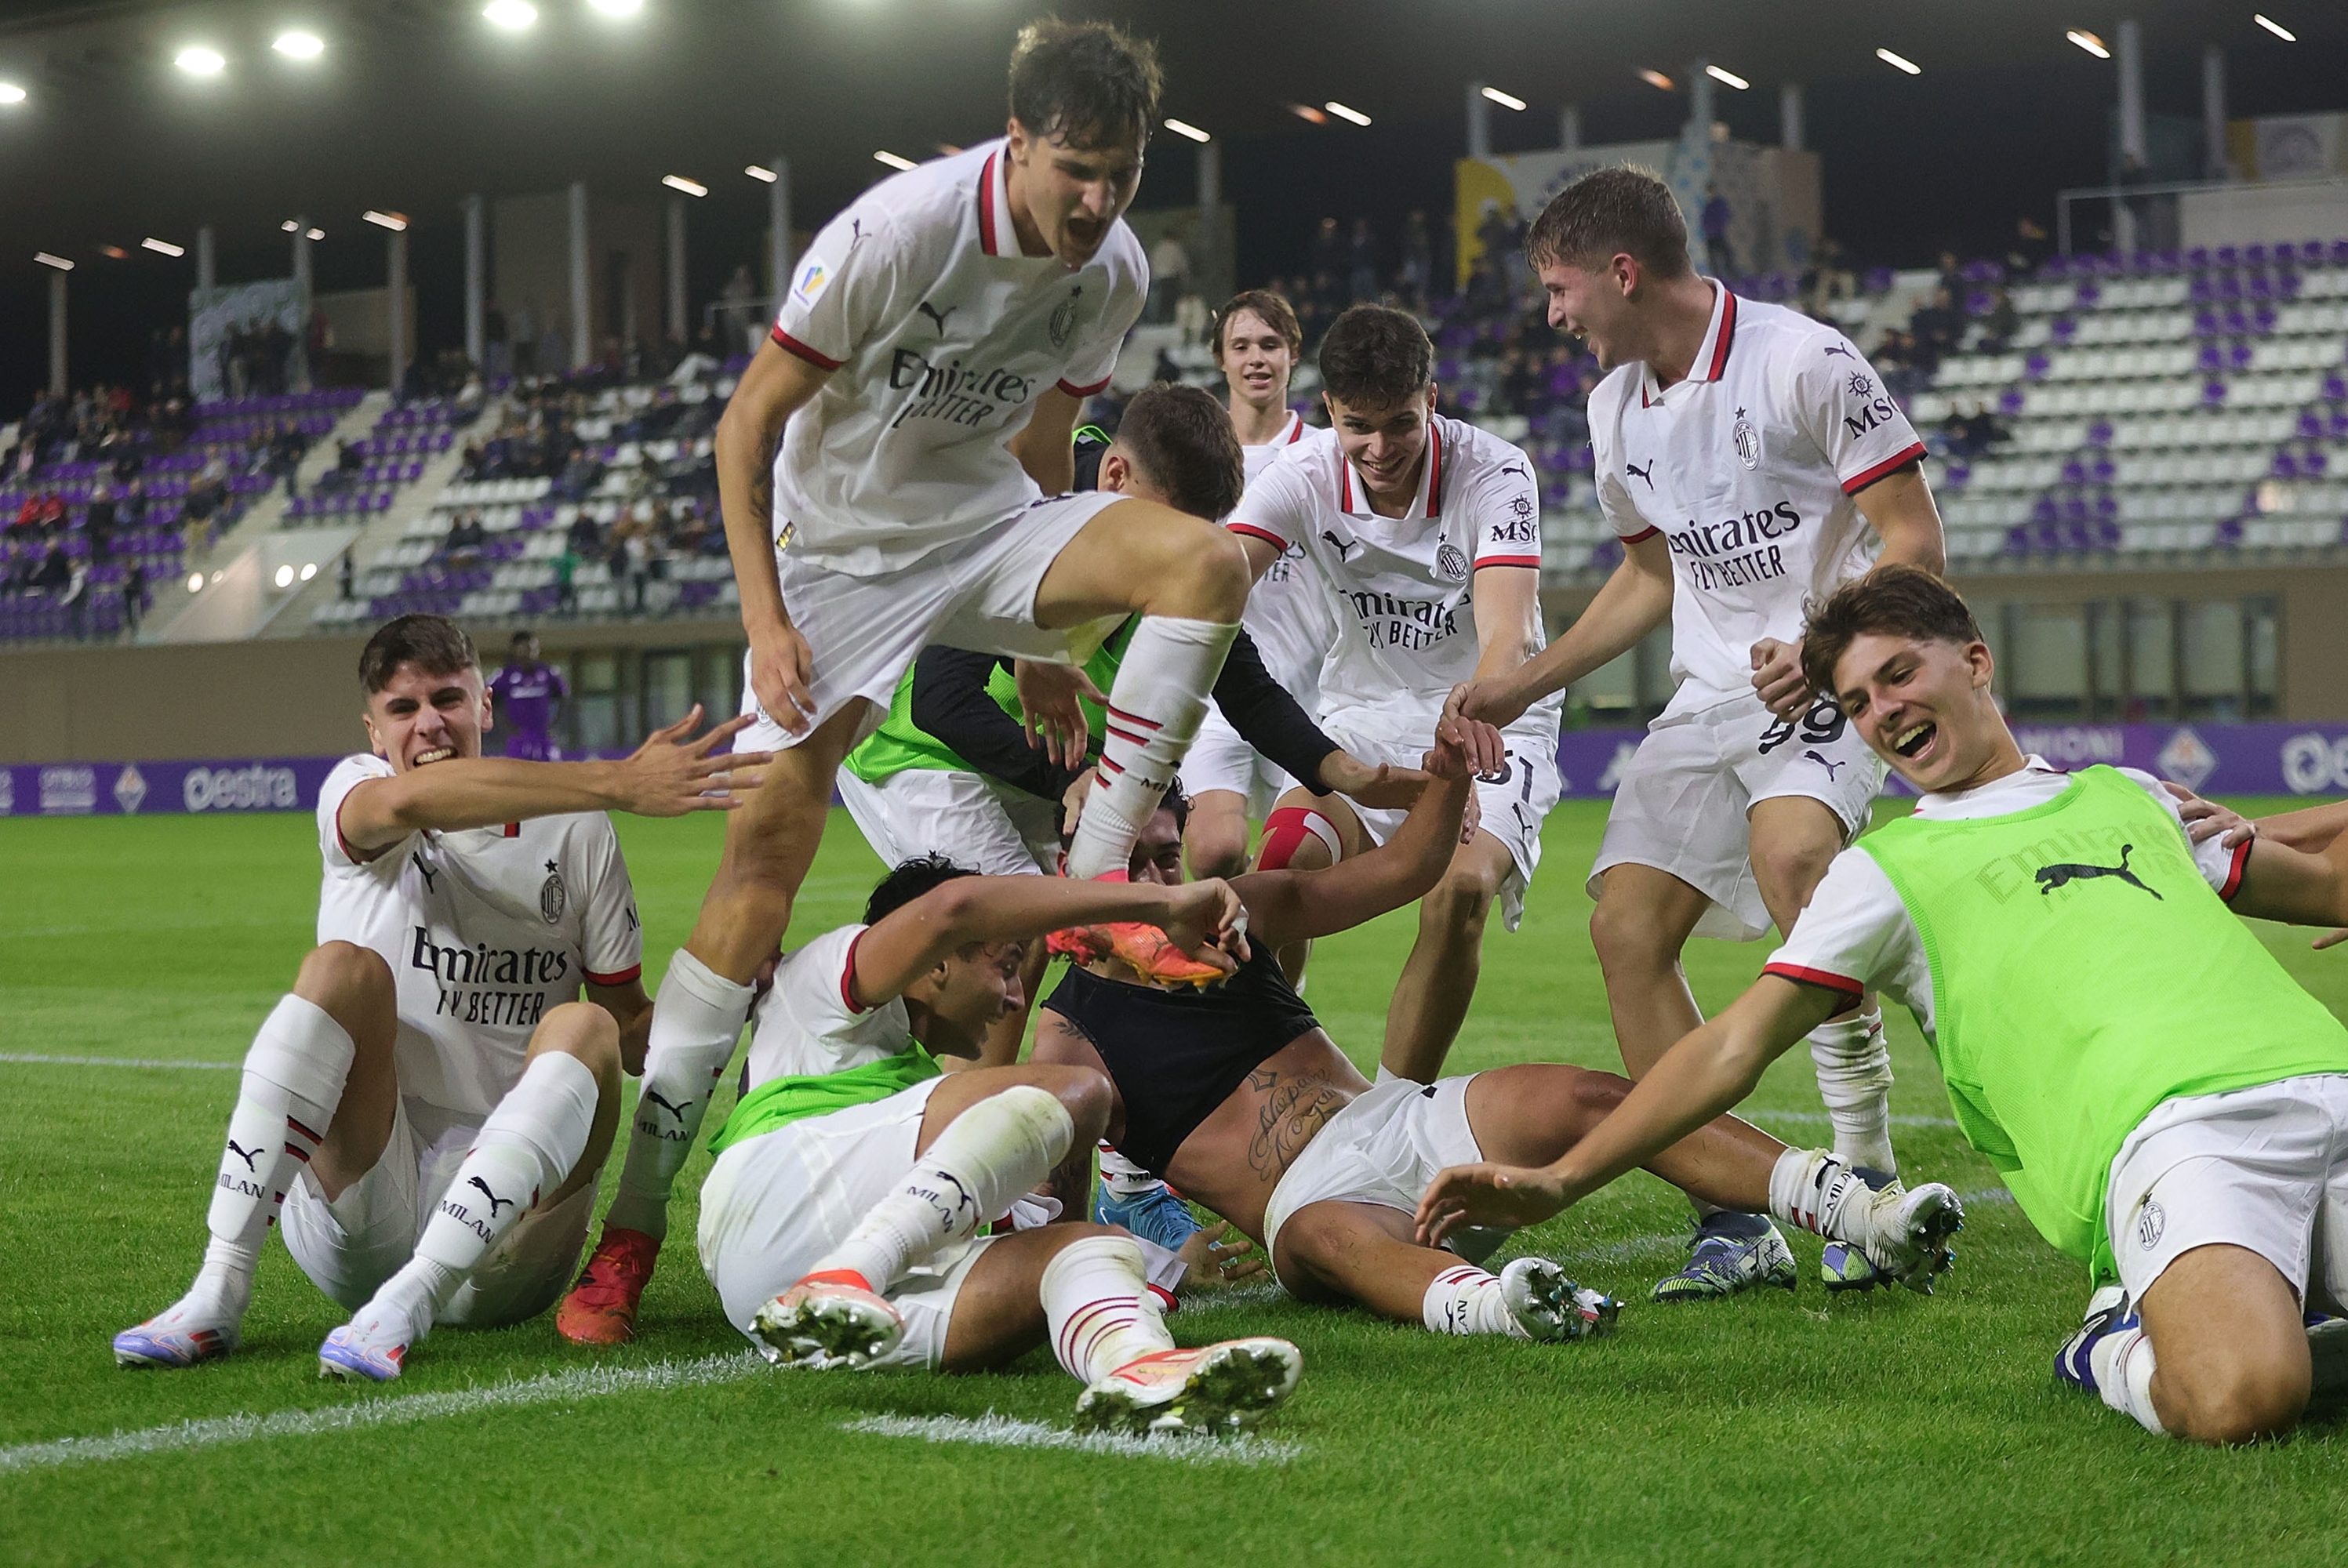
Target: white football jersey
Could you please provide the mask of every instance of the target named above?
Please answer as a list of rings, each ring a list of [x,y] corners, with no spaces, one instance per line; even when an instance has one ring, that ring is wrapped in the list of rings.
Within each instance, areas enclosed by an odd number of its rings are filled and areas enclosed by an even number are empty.
[[[345,795],[363,782],[394,775],[388,761],[361,753],[341,761],[321,788],[316,816],[324,867],[316,939],[346,941],[373,949],[389,964],[396,984],[399,1019],[394,1061],[402,1095],[477,1123],[520,1078],[530,1038],[549,1008],[579,999],[582,982],[622,986],[641,974],[642,933],[627,870],[608,816],[599,812],[554,815],[497,827],[446,832],[422,829],[365,861],[352,856],[336,825]]]
[[[1540,568],[1540,510],[1532,465],[1519,448],[1473,425],[1437,415],[1432,421],[1417,493],[1405,518],[1387,518],[1374,512],[1363,479],[1346,460],[1335,431],[1312,430],[1288,447],[1251,482],[1226,526],[1301,555],[1328,588],[1338,631],[1320,674],[1323,717],[1361,710],[1430,728],[1452,686],[1472,678],[1480,654],[1471,594],[1475,571],[1492,567]]]
[[[786,350],[836,374],[788,422],[774,464],[776,542],[836,570],[869,576],[907,565],[1016,513],[1041,495],[1004,443],[1025,425],[1037,395],[1055,385],[1081,397],[1104,388],[1147,292],[1148,272],[1140,243],[1122,220],[1082,268],[1021,254],[1006,196],[1004,144],[998,139],[880,181],[825,225],[798,262],[771,336]]]
[[[860,1009],[849,995],[856,946],[867,927],[857,925],[829,931],[788,956],[777,968],[773,985],[754,1009],[752,1040],[747,1063],[751,1089],[779,1077],[827,1074],[865,1066],[904,1051],[911,1041],[910,1020],[901,998],[893,998],[875,1008]]]
[[[1791,641],[1803,634],[1806,597],[1821,597],[1869,568],[1872,535],[1852,496],[1924,453],[1924,445],[1867,361],[1839,331],[1788,309],[1738,298],[1715,282],[1715,314],[1687,377],[1665,389],[1643,362],[1619,366],[1592,392],[1588,409],[1599,500],[1616,534],[1628,541],[1664,534],[1673,559],[1673,673],[1682,683],[1668,712],[1693,711],[1750,690],[1752,644],[1765,637]]]
[[[1300,546],[1291,544],[1252,587],[1242,621],[1273,679],[1309,711],[1316,706],[1321,664],[1338,641],[1330,589],[1315,574]],[[1287,424],[1270,444],[1241,446],[1246,479],[1250,485],[1284,452],[1301,441],[1312,429],[1292,410]]]

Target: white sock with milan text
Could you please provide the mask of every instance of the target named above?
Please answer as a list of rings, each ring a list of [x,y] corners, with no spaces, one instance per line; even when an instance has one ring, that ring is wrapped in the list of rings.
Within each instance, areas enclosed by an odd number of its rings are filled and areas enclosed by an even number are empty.
[[[1071,1244],[1055,1255],[1041,1276],[1039,1294],[1047,1317],[1056,1357],[1071,1376],[1089,1386],[1139,1358],[1174,1348],[1158,1308],[1146,1293],[1141,1246],[1125,1235],[1092,1235]]]
[[[2156,1368],[2155,1352],[2145,1329],[2139,1327],[2106,1335],[2090,1348],[2090,1362],[2101,1398],[2111,1408],[2133,1418],[2148,1432],[2161,1435],[2166,1430],[2154,1406],[2150,1388]]]
[[[1197,733],[1211,690],[1240,627],[1236,624],[1145,615],[1138,623],[1110,690],[1100,762],[1067,856],[1067,876],[1086,880],[1127,870],[1139,830],[1156,810]]]
[[[1890,1139],[1889,1095],[1893,1078],[1880,1008],[1872,1004],[1818,1027],[1807,1035],[1820,1092],[1833,1127],[1835,1153],[1848,1163],[1896,1175],[1896,1164]]]
[[[605,1217],[605,1225],[637,1231],[659,1239],[666,1235],[666,1208],[675,1177],[690,1153],[726,1066],[731,1059],[753,1000],[753,988],[724,979],[687,951],[680,949],[673,956],[655,1002],[644,1069],[618,1186]]]
[[[1462,1266],[1446,1269],[1430,1282],[1422,1303],[1422,1322],[1432,1332],[1457,1335],[1503,1334],[1528,1340],[1531,1336],[1508,1310],[1498,1277],[1478,1266]]]

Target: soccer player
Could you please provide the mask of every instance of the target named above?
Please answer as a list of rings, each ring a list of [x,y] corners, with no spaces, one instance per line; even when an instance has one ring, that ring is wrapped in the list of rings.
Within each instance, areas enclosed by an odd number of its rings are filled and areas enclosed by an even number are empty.
[[[1241,445],[1249,482],[1307,433],[1303,418],[1288,406],[1289,384],[1303,346],[1302,329],[1287,300],[1271,291],[1251,290],[1234,296],[1217,314],[1210,342],[1216,362],[1227,379],[1229,417]],[[1266,817],[1282,794],[1301,782],[1309,789],[1313,783],[1280,767],[1241,736],[1219,710],[1210,710],[1184,764],[1181,779],[1191,802],[1184,846],[1192,876],[1226,877],[1245,868],[1252,822]],[[1291,548],[1271,564],[1250,593],[1242,622],[1272,678],[1309,713],[1317,708],[1320,662],[1338,638],[1328,590],[1312,575],[1300,548]]]
[[[715,1142],[719,1153],[703,1188],[699,1252],[728,1319],[779,1364],[974,1370],[1009,1362],[1048,1336],[1060,1363],[1085,1385],[1079,1423],[1124,1431],[1225,1430],[1282,1400],[1294,1388],[1302,1359],[1286,1341],[1259,1337],[1176,1350],[1148,1285],[1140,1245],[1122,1232],[1084,1223],[1051,1224],[985,1239],[975,1234],[1101,1132],[1110,1093],[1097,1071],[1053,1064],[974,1068],[942,1076],[935,1055],[975,1057],[998,1019],[1020,1006],[1023,947],[1060,927],[1114,919],[1148,920],[1196,956],[1227,971],[1247,950],[1238,901],[1220,881],[1182,886],[1036,876],[983,877],[930,856],[898,866],[871,894],[864,922],[819,936],[782,960],[757,1018],[745,1093]]]
[[[2348,1343],[2336,1318],[2311,1332],[2302,1313],[2348,1298],[2348,1030],[2287,975],[2236,915],[2333,927],[2348,920],[2348,845],[2310,855],[2269,839],[2189,842],[2173,800],[2147,775],[2097,766],[2069,776],[2021,752],[1993,696],[1993,660],[1962,599],[1929,571],[1891,564],[1838,589],[1810,615],[1803,653],[1805,679],[1834,695],[1854,731],[1922,794],[1913,816],[1886,825],[1838,855],[1785,944],[1746,993],[1655,1062],[1615,1112],[1565,1156],[1540,1169],[1471,1163],[1438,1175],[1419,1206],[1422,1236],[1434,1241],[1459,1224],[1530,1223],[1556,1212],[1743,1100],[1771,1060],[1874,989],[1910,1007],[1939,1061],[1957,1122],[2050,1244],[2087,1266],[2098,1289],[2085,1326],[2058,1354],[2056,1372],[2146,1426],[2207,1442],[2245,1441],[2294,1426],[2314,1387],[2348,1385]],[[1772,1194],[1801,1209],[1838,1199],[1832,1184],[1796,1192]]]
[[[1504,1237],[1450,1253],[1417,1244],[1410,1217],[1426,1181],[1446,1163],[1568,1149],[1624,1098],[1626,1080],[1563,1064],[1525,1064],[1423,1084],[1382,1074],[1374,1087],[1336,1048],[1272,957],[1276,943],[1344,929],[1422,897],[1450,866],[1472,786],[1468,758],[1476,722],[1445,721],[1426,764],[1436,780],[1383,844],[1325,870],[1253,872],[1231,884],[1247,912],[1252,953],[1226,985],[1205,993],[1151,988],[1113,958],[1072,969],[1043,1005],[1034,1060],[1107,1071],[1117,1090],[1107,1129],[1117,1145],[1261,1243],[1283,1286],[1303,1300],[1346,1299],[1438,1333],[1498,1333],[1546,1341],[1583,1337],[1611,1327],[1618,1304],[1573,1284],[1551,1259],[1520,1256],[1496,1276],[1477,1266]],[[1767,1207],[1776,1171],[1788,1192],[1838,1164],[1824,1151],[1792,1151],[1754,1127],[1725,1115],[1653,1158],[1655,1173],[1714,1202]],[[1943,1243],[1962,1213],[1945,1186],[1879,1193],[1854,1185],[1839,1206],[1786,1210],[1788,1218],[1869,1248],[1887,1268],[1922,1287],[1949,1260]],[[1180,880],[1180,832],[1174,811],[1163,807],[1137,844],[1134,879]]]
[[[510,758],[541,761],[560,761],[560,752],[552,738],[552,730],[570,692],[561,671],[542,661],[537,634],[525,630],[513,633],[508,662],[490,679],[488,689],[503,721],[507,733],[503,753]]]
[[[1364,760],[1407,765],[1418,756],[1450,692],[1463,682],[1508,675],[1540,650],[1539,503],[1530,463],[1519,449],[1472,425],[1434,414],[1433,349],[1416,318],[1385,306],[1358,305],[1339,315],[1322,340],[1319,363],[1333,429],[1305,434],[1253,479],[1227,527],[1241,538],[1259,576],[1298,550],[1328,591],[1341,628],[1321,673],[1321,723],[1335,741]],[[1486,918],[1496,897],[1512,930],[1540,856],[1541,822],[1557,798],[1558,702],[1547,700],[1511,718],[1491,754],[1474,754],[1481,823],[1420,906],[1418,935],[1388,1008],[1383,1061],[1398,1077],[1432,1081],[1473,999]],[[1403,812],[1334,802],[1294,790],[1268,821],[1261,867],[1322,866],[1382,842],[1401,825]]]
[[[1589,400],[1598,497],[1623,547],[1623,559],[1579,619],[1538,658],[1457,692],[1449,711],[1505,723],[1631,648],[1668,617],[1678,689],[1622,774],[1591,880],[1592,936],[1623,1061],[1634,1079],[1702,1020],[1679,962],[1692,933],[1743,940],[1791,928],[1830,860],[1867,824],[1883,772],[1829,696],[1807,691],[1798,662],[1803,603],[1866,570],[1874,532],[1885,560],[1942,568],[1941,522],[1918,463],[1926,450],[1867,362],[1838,331],[1781,307],[1738,298],[1690,266],[1685,226],[1669,189],[1649,173],[1624,166],[1587,174],[1554,197],[1528,233],[1526,253],[1548,294],[1550,323],[1583,338],[1608,374]],[[1897,1171],[1889,1132],[1890,1060],[1872,999],[1821,1028],[1810,1043],[1838,1155],[1882,1182]],[[1659,1301],[1714,1297],[1766,1283],[1793,1287],[1795,1262],[1783,1236],[1761,1214],[1701,1213],[1688,1266],[1656,1287]],[[1864,1257],[1830,1246],[1822,1263],[1830,1289],[1878,1283]]]
[[[618,1117],[620,1073],[640,1070],[651,1007],[639,980],[641,932],[627,872],[605,809],[663,816],[737,805],[766,758],[710,753],[747,722],[736,719],[687,743],[700,712],[654,735],[625,763],[551,764],[481,758],[490,708],[470,641],[451,620],[417,614],[389,621],[368,641],[358,664],[372,753],[345,758],[322,786],[316,816],[324,869],[316,946],[255,1037],[211,1192],[204,1263],[187,1296],[113,1342],[122,1366],[183,1368],[233,1351],[266,1232],[281,1216],[287,1249],[316,1286],[355,1315],[318,1351],[322,1375],[387,1381],[434,1325],[494,1326],[526,1320],[553,1303],[584,1245],[598,1173]]]
[[[749,808],[736,815],[692,936],[665,972],[644,1083],[685,1112],[672,1140],[633,1139],[620,1193],[591,1265],[602,1311],[632,1319],[665,1227],[666,1192],[747,1015],[754,973],[776,948],[821,835],[838,762],[880,721],[902,673],[932,641],[1036,660],[1079,662],[1123,617],[1140,617],[1108,697],[1117,715],[1066,869],[1079,879],[1117,873],[1191,740],[1241,615],[1249,582],[1244,555],[1214,524],[1112,492],[1071,494],[1071,434],[1083,399],[1104,386],[1147,289],[1141,248],[1121,216],[1136,192],[1161,85],[1154,52],[1107,24],[1045,21],[1023,29],[1012,55],[1007,136],[879,182],[823,227],[800,261],[771,335],[739,381],[716,433],[719,493],[748,637],[745,706],[758,716],[746,741],[780,754]]]

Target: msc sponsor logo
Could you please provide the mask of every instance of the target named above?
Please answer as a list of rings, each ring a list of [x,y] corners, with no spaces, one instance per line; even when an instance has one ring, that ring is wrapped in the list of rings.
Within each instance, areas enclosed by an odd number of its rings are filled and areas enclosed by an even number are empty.
[[[182,804],[189,813],[235,810],[283,810],[294,808],[298,804],[295,774],[292,769],[256,764],[242,768],[192,769],[183,777]]]
[[[1854,440],[1898,417],[1898,409],[1888,396],[1878,395],[1860,405],[1854,411],[1844,417],[1848,436]],[[1854,384],[1868,379],[1862,376],[1853,376]]]

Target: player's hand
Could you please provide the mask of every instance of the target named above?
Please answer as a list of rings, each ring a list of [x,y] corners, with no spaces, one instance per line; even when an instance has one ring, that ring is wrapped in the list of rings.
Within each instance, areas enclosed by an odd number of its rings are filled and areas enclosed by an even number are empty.
[[[1381,764],[1374,766],[1340,749],[1330,753],[1321,763],[1321,778],[1330,790],[1370,809],[1409,809],[1428,782],[1424,772]]]
[[[2348,927],[2339,927],[2313,939],[2311,945],[2312,950],[2323,950],[2348,940]]]
[[[1754,687],[1766,707],[1781,718],[1797,718],[1810,703],[1812,693],[1801,669],[1802,642],[1764,638],[1753,644],[1750,652]]]
[[[1084,804],[1097,778],[1097,770],[1086,766],[1071,782],[1062,796],[1062,833],[1072,835],[1078,827]]]
[[[1422,1245],[1437,1246],[1447,1235],[1466,1226],[1522,1227],[1548,1219],[1568,1205],[1561,1179],[1546,1170],[1483,1163],[1447,1168],[1437,1174],[1424,1194],[1416,1212],[1417,1237]]]
[[[2230,849],[2257,837],[2257,824],[2221,804],[2199,796],[2188,787],[2171,781],[2163,781],[2163,787],[2177,800],[2178,814],[2186,825],[2188,840],[2196,845],[2222,835],[2222,845]]]
[[[683,719],[651,734],[617,769],[614,804],[618,809],[645,816],[678,816],[695,811],[736,809],[747,803],[747,793],[758,787],[764,776],[758,771],[772,761],[773,753],[715,753],[715,748],[753,722],[753,715],[740,715],[715,727],[696,740],[685,739],[699,723],[703,711],[698,703]]]
[[[787,623],[751,639],[750,682],[759,705],[767,717],[794,736],[808,733],[817,712],[812,694],[812,651],[803,636]]]
[[[1471,843],[1479,830],[1482,812],[1481,797],[1478,792],[1471,790],[1465,804],[1458,842],[1463,845]]]
[[[1176,946],[1192,958],[1212,965],[1229,975],[1251,956],[1246,935],[1247,916],[1244,905],[1228,883],[1220,878],[1168,886],[1169,907],[1166,915],[1156,922]]]
[[[1083,697],[1105,704],[1107,700],[1081,668],[1072,665],[1015,660],[1013,673],[1023,712],[1023,725],[1030,746],[1040,748],[1056,765],[1071,770],[1083,767],[1090,743],[1088,723],[1079,702]]]
[[[1488,722],[1454,716],[1447,712],[1438,720],[1433,749],[1424,754],[1422,765],[1430,775],[1450,781],[1471,776],[1490,781],[1502,777],[1509,766],[1504,738],[1496,727]]]
[[[1254,1245],[1228,1222],[1192,1233],[1177,1253],[1189,1267],[1183,1281],[1186,1290],[1212,1291],[1244,1284],[1262,1277],[1266,1271],[1263,1258],[1254,1255]]]
[[[1484,678],[1456,685],[1444,705],[1442,714],[1445,719],[1466,717],[1478,720],[1501,728],[1519,720],[1529,705],[1529,701],[1510,690],[1509,682],[1499,678]]]

